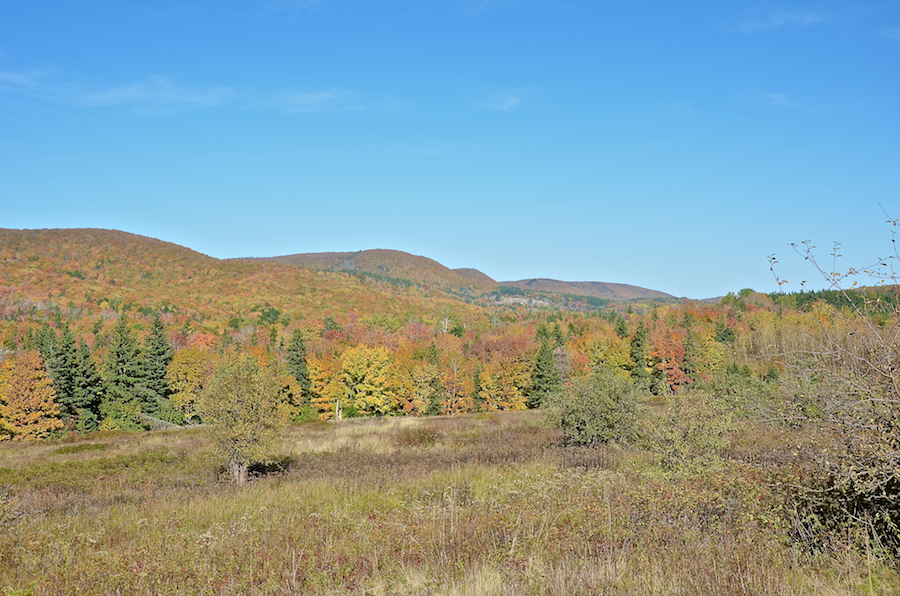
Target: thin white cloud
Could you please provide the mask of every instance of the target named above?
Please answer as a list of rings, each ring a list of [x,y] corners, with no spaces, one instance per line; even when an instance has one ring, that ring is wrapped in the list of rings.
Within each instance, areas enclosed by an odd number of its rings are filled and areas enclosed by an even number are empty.
[[[817,12],[794,12],[779,10],[763,18],[744,22],[739,26],[739,30],[746,33],[750,33],[775,30],[787,27],[809,27],[824,24],[830,19],[831,15]]]
[[[813,112],[820,109],[802,102],[788,95],[782,93],[767,91],[758,91],[754,99],[754,103],[759,107],[772,110],[796,110],[800,111]]]
[[[235,96],[235,92],[230,88],[221,86],[206,88],[194,88],[176,84],[164,77],[152,76],[146,80],[122,86],[91,90],[73,87],[58,87],[48,93],[48,99],[80,107],[122,107],[145,113],[176,111],[214,107],[230,102]]]
[[[356,111],[366,109],[364,102],[354,93],[345,89],[326,88],[312,91],[290,91],[278,93],[257,99],[250,104],[253,108],[273,111],[290,114],[334,113]]]
[[[38,71],[25,72],[15,71],[0,71],[0,87],[32,87],[40,84],[45,77],[45,73]]]
[[[331,87],[301,90],[284,90],[276,92],[263,92],[246,88],[242,89],[226,86],[193,86],[176,83],[166,77],[154,76],[124,85],[97,88],[77,84],[55,83],[39,72],[0,71],[0,90],[31,98],[80,108],[107,109],[120,109],[147,116],[164,115],[194,110],[227,107],[279,113],[289,115],[339,113],[365,110],[398,111],[407,108],[402,99],[391,97],[375,98],[368,102],[358,94],[349,90]]]
[[[528,94],[527,90],[519,89],[506,90],[484,91],[463,90],[470,104],[480,109],[504,112],[511,112],[520,107],[523,103],[524,97]]]

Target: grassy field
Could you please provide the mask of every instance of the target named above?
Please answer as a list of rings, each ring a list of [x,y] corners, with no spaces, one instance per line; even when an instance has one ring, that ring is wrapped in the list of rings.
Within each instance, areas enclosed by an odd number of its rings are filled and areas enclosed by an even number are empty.
[[[856,550],[812,554],[793,544],[784,500],[772,482],[768,453],[790,444],[791,436],[758,441],[749,427],[732,444],[731,457],[692,471],[666,472],[651,451],[564,448],[541,411],[439,418],[393,418],[307,424],[291,428],[283,439],[281,462],[258,470],[249,486],[238,490],[229,484],[202,428],[136,434],[95,434],[76,439],[0,446],[0,594],[266,594],[541,594],[816,595],[900,593],[900,583],[892,568]]]

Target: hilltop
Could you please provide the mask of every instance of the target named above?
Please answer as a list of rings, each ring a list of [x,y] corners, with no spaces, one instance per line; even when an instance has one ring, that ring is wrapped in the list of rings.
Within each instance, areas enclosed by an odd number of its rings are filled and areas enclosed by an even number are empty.
[[[354,252],[338,252],[308,253],[249,259],[242,259],[249,262],[271,262],[284,263],[306,268],[324,271],[357,273],[392,280],[401,280],[412,283],[429,285],[448,290],[459,290],[467,288],[482,291],[494,288],[497,284],[486,275],[473,269],[459,270],[452,270],[432,259],[395,250],[383,249],[374,249]]]
[[[413,313],[418,316],[445,312],[448,308],[468,317],[479,315],[480,309],[434,287],[404,286],[338,272],[317,271],[271,260],[220,260],[169,242],[119,231],[96,229],[66,229],[22,230],[0,229],[0,317],[16,321],[40,312],[65,314],[69,318],[99,317],[111,318],[116,310],[160,310],[202,322],[211,330],[221,331],[227,325],[235,326],[263,315],[276,318],[288,314],[295,319],[321,319],[334,313],[368,315]]]
[[[570,282],[548,279],[537,279],[503,282],[498,282],[475,268],[450,269],[432,259],[395,250],[373,249],[354,252],[336,252],[306,253],[271,257],[240,259],[249,262],[278,262],[316,270],[360,274],[382,279],[428,285],[456,293],[463,291],[475,294],[492,291],[504,286],[535,292],[616,300],[655,299],[669,300],[676,297],[663,292],[626,284],[599,282]]]
[[[308,253],[264,258],[218,259],[173,243],[121,231],[97,229],[60,229],[26,230],[0,229],[0,316],[8,321],[22,321],[30,317],[64,316],[72,320],[111,319],[119,311],[161,312],[174,314],[176,320],[192,320],[217,333],[249,323],[260,316],[270,320],[322,320],[328,316],[349,317],[390,315],[401,320],[443,316],[450,312],[457,320],[487,320],[486,307],[556,306],[568,308],[595,308],[611,301],[673,299],[667,294],[630,285],[595,282],[565,282],[540,279],[498,283],[477,269],[451,269],[427,257],[383,249],[350,252]]]
[[[598,282],[570,282],[541,278],[536,279],[500,282],[500,286],[513,287],[521,289],[615,300],[652,299],[676,299],[671,295],[663,292],[626,284]]]

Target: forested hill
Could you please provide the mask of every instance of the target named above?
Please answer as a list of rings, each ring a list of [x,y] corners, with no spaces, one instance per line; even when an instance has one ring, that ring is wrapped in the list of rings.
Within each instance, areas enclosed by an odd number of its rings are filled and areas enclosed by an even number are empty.
[[[649,299],[672,299],[676,297],[663,292],[626,284],[598,282],[570,282],[540,278],[538,279],[499,282],[501,286],[513,287],[521,289],[616,300]]]
[[[349,272],[392,281],[400,281],[417,284],[426,284],[444,289],[457,291],[467,289],[471,291],[480,292],[495,288],[497,284],[487,276],[475,270],[475,275],[452,270],[429,258],[410,254],[401,251],[384,249],[374,249],[355,252],[334,252],[297,254],[244,260],[252,262],[279,262],[317,270]]]
[[[502,285],[536,292],[616,300],[655,299],[668,300],[676,298],[663,292],[626,284],[597,282],[569,282],[547,279],[533,279],[498,283],[486,274],[474,268],[450,269],[432,259],[395,250],[376,249],[356,252],[331,252],[299,254],[242,260],[253,262],[280,262],[323,271],[341,271],[391,281],[430,285],[456,293],[462,291],[474,295],[495,290]]]
[[[321,319],[331,315],[423,315],[457,311],[462,318],[479,315],[481,310],[437,289],[384,283],[378,279],[355,277],[346,273],[316,271],[284,263],[265,261],[219,260],[171,243],[118,231],[94,229],[20,230],[0,229],[0,318],[10,321],[22,321],[31,316],[56,314],[77,321],[117,312],[163,310],[203,323],[211,332],[241,325],[260,317],[276,318],[290,312],[293,317]]]
[[[458,321],[489,318],[484,309],[497,304],[498,283],[476,269],[452,270],[431,259],[392,250],[370,250],[353,253],[319,253],[257,259],[220,260],[169,242],[119,231],[93,229],[18,230],[0,228],[0,319],[21,322],[31,318],[62,317],[82,322],[130,311],[174,313],[177,320],[192,320],[215,334],[251,323],[261,316],[271,321],[287,315],[297,320],[391,315],[401,320],[430,315],[444,317],[450,312]],[[545,304],[566,304],[579,295],[614,300],[672,298],[665,294],[622,284],[552,282],[547,279],[505,283],[522,287],[524,293],[533,292]]]

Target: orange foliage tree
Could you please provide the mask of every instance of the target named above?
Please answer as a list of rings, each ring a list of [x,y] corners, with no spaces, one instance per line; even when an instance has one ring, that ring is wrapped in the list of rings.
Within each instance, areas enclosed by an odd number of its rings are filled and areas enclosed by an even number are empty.
[[[39,351],[34,350],[26,352],[17,358],[5,360],[0,367],[0,429],[14,440],[21,441],[40,439],[63,427],[63,422],[59,419],[60,412],[52,382],[44,367]]]

